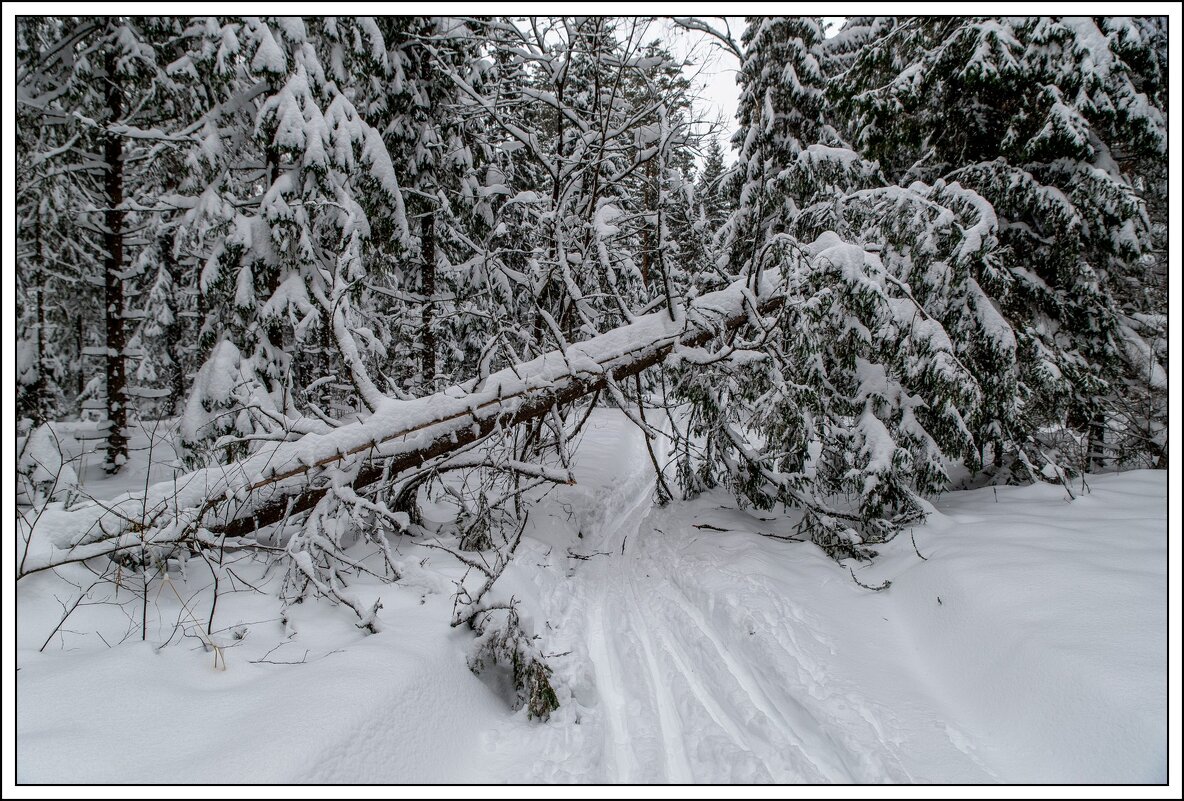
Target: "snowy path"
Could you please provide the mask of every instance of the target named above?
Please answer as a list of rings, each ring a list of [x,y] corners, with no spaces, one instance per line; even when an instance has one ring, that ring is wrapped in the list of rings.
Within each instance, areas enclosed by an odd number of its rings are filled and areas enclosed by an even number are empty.
[[[848,755],[825,736],[817,719],[794,697],[807,689],[762,680],[739,657],[731,640],[735,632],[720,628],[681,590],[675,574],[682,566],[651,524],[650,484],[645,484],[636,502],[607,523],[599,548],[617,557],[598,560],[582,579],[588,647],[605,716],[606,782],[707,782],[729,772],[736,781],[852,781]]]
[[[617,662],[624,667],[620,674],[633,677],[634,685],[649,691],[628,707],[634,714],[628,718],[640,730],[625,738],[627,743],[645,743],[645,720],[659,720],[655,736],[663,754],[644,759],[648,766],[661,769],[652,773],[643,770],[626,772],[619,764],[614,781],[643,781],[660,778],[666,781],[694,781],[697,777],[685,752],[704,741],[714,740],[713,755],[717,764],[699,775],[718,776],[720,766],[749,762],[753,779],[790,775],[797,779],[850,780],[841,754],[820,738],[805,736],[800,732],[817,733],[794,723],[771,699],[772,695],[740,662],[730,656],[722,636],[686,598],[676,596],[668,584],[655,592],[657,603],[639,604],[635,579],[625,573],[619,587],[610,587],[608,592],[619,592],[631,608],[613,610],[612,619],[617,620]],[[791,756],[788,772],[770,758],[777,752]],[[768,740],[756,741],[743,730],[764,730]],[[614,731],[628,729],[628,722],[614,726]],[[610,601],[599,611],[604,616],[612,605]],[[654,638],[660,638],[660,651],[653,644]],[[779,739],[786,748],[773,747]],[[699,652],[694,658],[689,655],[691,648]],[[807,725],[817,729],[817,723],[809,720]],[[624,744],[613,743],[618,752]]]
[[[581,562],[567,583],[568,598],[548,611],[567,635],[573,661],[589,668],[585,690],[574,699],[589,711],[580,728],[600,731],[579,749],[572,750],[568,732],[542,749],[555,760],[536,765],[535,777],[544,780],[593,778],[605,782],[846,782],[909,778],[901,767],[869,754],[867,738],[883,735],[872,712],[853,692],[836,708],[828,708],[834,687],[816,660],[819,653],[831,653],[826,636],[808,622],[804,611],[790,608],[757,577],[727,569],[726,559],[712,565],[684,559],[679,546],[687,541],[662,530],[694,531],[689,509],[678,505],[659,510],[652,505],[654,482],[647,460],[621,454],[622,440],[603,453],[594,451],[605,440],[593,441],[585,460],[635,467],[633,472],[607,482],[611,489],[597,498],[604,511],[584,542],[595,557]],[[580,749],[601,754],[584,778],[569,764],[571,751]],[[765,601],[748,605],[747,597],[761,597]]]
[[[1163,519],[1123,511],[1107,519],[1088,507],[1110,504],[1100,493],[1069,510],[1081,519],[1069,519],[1054,487],[1008,488],[1014,507],[987,506],[987,492],[954,494],[917,538],[940,559],[920,561],[907,539],[888,550],[862,577],[870,584],[892,576],[896,589],[880,594],[861,589],[815,548],[763,539],[755,531],[785,525],[785,519],[762,518],[731,508],[724,493],[655,509],[649,461],[627,424],[600,419],[602,428],[580,453],[585,479],[571,505],[595,510],[578,521],[585,560],[569,560],[561,592],[540,592],[538,620],[546,620],[558,681],[573,694],[549,725],[520,726],[493,735],[511,780],[641,783],[726,782],[830,783],[1055,781],[1074,776],[1152,776],[1163,755],[1145,712],[1157,689],[1144,690],[1142,709],[1118,712],[1112,678],[1101,670],[1130,648],[1102,640],[1091,655],[1083,646],[1094,637],[1044,650],[1080,601],[1068,587],[1042,586],[1062,570],[1065,584],[1082,579],[1083,560],[1092,560],[1089,520],[1111,529],[1121,519],[1147,527],[1149,551],[1137,556],[1147,611],[1155,615],[1156,532]],[[1084,757],[1072,748],[1099,703],[1147,736],[1115,755]],[[1072,557],[1034,582],[1014,564],[1063,529],[1077,536]],[[1152,623],[1131,673],[1148,675],[1160,653]],[[1066,608],[1057,622],[1039,619],[1055,595]],[[1062,699],[1064,681],[1081,687],[1080,698]],[[995,589],[1010,580],[1019,585],[1003,594]],[[1081,655],[1083,662],[1070,664],[1061,653]],[[1010,524],[1008,536],[996,534],[999,523]],[[1038,602],[1023,597],[1049,590]]]

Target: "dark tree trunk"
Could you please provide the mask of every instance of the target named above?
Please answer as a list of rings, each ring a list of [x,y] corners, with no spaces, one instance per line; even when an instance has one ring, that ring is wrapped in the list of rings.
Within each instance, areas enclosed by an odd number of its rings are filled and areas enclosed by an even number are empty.
[[[436,351],[436,341],[434,329],[434,297],[436,293],[436,261],[435,216],[434,212],[429,212],[421,219],[422,284],[423,304],[421,321],[422,341],[422,360],[423,384],[431,390],[435,389],[437,372]]]
[[[76,381],[74,397],[75,401],[71,403],[71,408],[76,404],[83,393],[86,381],[85,372],[83,366],[85,358],[86,336],[86,330],[83,314],[79,314],[76,323],[76,358],[75,362],[76,368],[75,373]]]
[[[33,288],[36,311],[36,332],[37,376],[30,390],[32,403],[30,413],[35,427],[51,420],[51,400],[49,395],[48,368],[46,357],[46,347],[44,301],[44,289],[40,283],[43,279],[43,273],[38,271],[36,279],[39,284]]]
[[[653,188],[654,176],[654,168],[653,159],[646,163],[642,203],[643,209],[642,236],[641,271],[643,283],[647,289],[651,286],[651,262],[653,258],[654,246],[654,234],[648,216],[654,209],[655,205]]]
[[[278,352],[286,352],[291,349],[285,347],[284,331],[278,315],[264,321],[263,329],[266,339],[273,349]],[[281,155],[279,149],[270,144],[265,151],[265,170],[268,190],[277,181],[281,171]],[[276,266],[268,264],[263,268],[267,299],[273,297],[280,284],[280,272]],[[274,381],[279,382],[283,381],[282,376],[270,376]]]
[[[169,277],[172,300],[172,317],[164,332],[165,347],[172,366],[168,381],[170,393],[169,414],[176,415],[183,410],[187,393],[186,380],[187,364],[183,333],[184,329],[180,300],[183,296],[183,286],[184,276],[173,249],[177,230],[173,228],[161,238],[159,245],[164,267]]]
[[[106,341],[106,392],[108,431],[105,469],[109,473],[116,473],[127,460],[127,396],[125,350],[126,334],[124,310],[123,239],[124,211],[122,207],[124,197],[122,151],[122,142],[119,135],[108,130],[104,138],[104,154],[106,209],[104,217],[104,269]],[[115,53],[112,49],[107,55],[105,63],[108,125],[112,126],[121,121],[123,110],[123,94],[118,82]]]
[[[52,416],[52,405],[49,388],[47,354],[47,338],[45,308],[45,285],[47,278],[43,248],[44,242],[39,216],[35,223],[35,234],[37,245],[37,258],[32,280],[36,318],[36,328],[35,341],[37,368],[37,376],[29,391],[32,403],[29,410],[35,426],[48,422]]]
[[[1086,469],[1092,472],[1099,472],[1107,466],[1105,437],[1106,429],[1104,421],[1099,415],[1090,419],[1088,430],[1088,455]]]

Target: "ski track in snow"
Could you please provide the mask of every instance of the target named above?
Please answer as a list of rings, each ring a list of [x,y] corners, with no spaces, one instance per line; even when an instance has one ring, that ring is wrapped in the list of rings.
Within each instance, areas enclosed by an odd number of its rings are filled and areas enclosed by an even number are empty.
[[[647,523],[651,517],[633,508],[608,523],[601,551],[616,545],[617,559],[602,561],[582,579],[595,590],[587,593],[586,626],[604,722],[605,752],[611,754],[606,782],[695,782],[735,769],[737,781],[849,782],[855,780],[844,751],[823,733],[823,724],[793,696],[808,689],[763,681],[735,655],[723,632],[681,591],[669,574],[682,568],[677,559],[654,559],[651,538],[659,535]],[[636,549],[620,559],[620,542],[633,542]],[[693,764],[712,762],[697,774]],[[642,502],[648,507],[649,486]],[[794,657],[783,651],[786,662]]]
[[[626,725],[628,711],[625,707],[625,696],[618,679],[604,617],[605,610],[602,604],[589,619],[588,647],[602,701],[601,707],[605,718],[605,736],[604,753],[612,755],[615,775],[626,782],[633,771],[631,764],[632,757],[627,740]]]
[[[681,562],[676,549],[660,542],[664,535],[652,523],[662,511],[653,509],[654,476],[626,476],[602,503],[620,510],[602,517],[594,550],[610,555],[582,566],[572,579],[580,613],[568,623],[591,664],[596,698],[592,724],[600,728],[602,781],[628,783],[717,781],[724,775],[737,782],[850,782],[860,779],[851,766],[858,759],[825,733],[826,725],[797,698],[819,690],[790,678],[796,655],[779,640],[773,650],[783,666],[765,675],[747,664],[717,621],[681,588],[680,575],[698,568]],[[535,778],[552,781],[562,766],[541,767]],[[724,577],[731,581],[746,583],[745,577],[737,574]],[[547,748],[561,758],[567,749]],[[798,675],[812,674],[799,666]]]
[[[572,693],[551,724],[504,729],[491,737],[509,765],[525,769],[526,780],[625,783],[823,783],[997,780],[978,758],[972,736],[953,726],[942,699],[928,685],[933,673],[904,661],[905,686],[890,706],[867,697],[866,676],[834,669],[836,650],[826,620],[793,601],[776,564],[729,560],[727,541],[712,542],[710,558],[696,548],[692,516],[706,508],[675,504],[662,509],[653,506],[654,480],[647,457],[631,454],[620,440],[616,450],[600,453],[601,465],[627,466],[582,501],[593,514],[581,524],[583,547],[597,556],[569,561],[561,593],[544,594],[539,615],[553,624],[548,640],[554,651],[571,652],[555,664],[557,684]],[[886,639],[909,644],[909,631],[886,625]],[[514,739],[534,756],[527,762],[512,755]],[[925,754],[918,773],[915,753]]]

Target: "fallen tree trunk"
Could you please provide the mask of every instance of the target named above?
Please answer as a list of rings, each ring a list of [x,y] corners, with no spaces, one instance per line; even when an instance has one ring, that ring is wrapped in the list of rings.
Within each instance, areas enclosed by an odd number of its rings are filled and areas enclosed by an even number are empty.
[[[585,341],[418,400],[388,399],[363,421],[269,446],[236,463],[199,470],[104,504],[96,503],[78,516],[86,527],[75,536],[57,537],[57,557],[39,554],[19,569],[21,576],[61,564],[151,543],[174,542],[203,529],[220,538],[242,536],[313,508],[330,487],[312,485],[330,467],[338,468],[355,491],[478,441],[496,431],[544,415],[554,406],[571,402],[660,363],[682,348],[693,348],[778,310],[784,303],[776,269],[763,274],[756,293],[744,280],[696,299],[671,314],[664,309]]]

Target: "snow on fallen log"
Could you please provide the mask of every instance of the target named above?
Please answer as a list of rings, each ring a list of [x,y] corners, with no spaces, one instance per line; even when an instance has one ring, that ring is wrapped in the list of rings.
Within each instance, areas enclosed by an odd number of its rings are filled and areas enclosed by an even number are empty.
[[[557,404],[568,403],[662,362],[676,348],[695,347],[778,309],[784,302],[778,269],[762,274],[755,292],[746,279],[674,309],[648,314],[588,340],[422,398],[410,400],[385,398],[367,419],[323,433],[309,433],[297,440],[271,444],[234,463],[201,469],[106,502],[87,503],[71,512],[72,526],[55,530],[49,541],[29,550],[17,574],[23,576],[69,562],[197,537],[219,539],[242,536],[313,508],[329,487],[312,484],[331,467],[355,490],[476,442],[497,430],[541,416]]]

